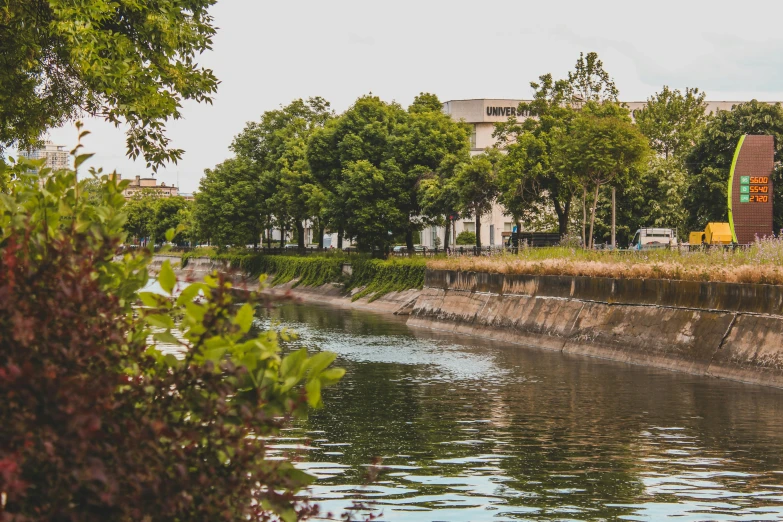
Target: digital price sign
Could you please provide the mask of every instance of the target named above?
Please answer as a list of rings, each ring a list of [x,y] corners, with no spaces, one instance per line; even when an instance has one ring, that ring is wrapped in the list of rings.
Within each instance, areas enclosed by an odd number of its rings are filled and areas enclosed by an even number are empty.
[[[756,238],[771,235],[773,230],[772,218],[773,214],[772,195],[773,195],[772,174],[774,167],[774,137],[764,135],[746,135],[741,137],[735,151],[728,183],[728,196],[729,222],[734,242],[741,244],[751,244]]]

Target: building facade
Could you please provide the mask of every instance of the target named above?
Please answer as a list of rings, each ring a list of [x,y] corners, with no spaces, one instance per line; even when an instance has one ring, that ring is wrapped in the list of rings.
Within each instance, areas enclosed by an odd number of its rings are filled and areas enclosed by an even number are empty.
[[[158,186],[156,178],[143,178],[137,175],[123,191],[123,195],[126,199],[131,199],[136,195],[143,193],[150,193],[160,197],[176,197],[180,195],[178,187],[162,183]],[[122,179],[122,175],[116,174],[115,180],[119,183]],[[193,199],[192,194],[189,194],[190,198],[186,197],[184,199]]]
[[[63,145],[57,145],[48,140],[42,148],[25,151],[19,151],[20,155],[29,159],[34,160],[46,159],[44,167],[54,170],[62,170],[71,168],[70,155]]]

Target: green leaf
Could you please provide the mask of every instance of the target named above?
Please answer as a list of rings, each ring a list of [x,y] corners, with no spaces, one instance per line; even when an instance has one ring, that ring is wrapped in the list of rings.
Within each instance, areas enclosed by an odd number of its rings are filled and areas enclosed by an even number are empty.
[[[89,153],[87,154],[81,154],[76,156],[74,160],[74,169],[78,169],[78,168],[82,163],[90,158],[95,155],[93,153]]]
[[[177,305],[181,306],[185,304],[194,300],[198,294],[201,288],[200,284],[196,283],[193,283],[184,288],[178,297],[176,301]]]
[[[254,312],[253,308],[249,303],[245,303],[239,310],[237,314],[233,320],[233,323],[239,326],[243,334],[248,332],[252,324],[254,316]]]
[[[340,381],[345,374],[345,368],[332,368],[324,371],[320,374],[319,378],[321,382],[322,386],[327,386],[332,385]]]
[[[180,345],[180,340],[175,337],[169,330],[164,332],[158,332],[153,335],[154,339],[160,342],[171,344]]]
[[[284,358],[281,364],[280,371],[280,375],[284,378],[293,373],[299,374],[302,368],[301,367],[307,356],[307,350],[304,348],[291,353]]]
[[[158,277],[158,281],[161,286],[163,290],[169,294],[172,294],[174,287],[176,283],[176,277],[172,268],[169,260],[165,260],[162,266],[160,273]]]
[[[172,242],[176,233],[174,228],[168,228],[165,233],[165,237],[167,242]]]
[[[307,394],[307,400],[309,405],[314,408],[322,406],[321,393],[321,381],[317,379],[307,382],[305,387]]]
[[[161,302],[168,302],[165,298],[159,294],[151,292],[139,292],[138,296],[144,305],[148,307],[155,308],[159,308],[163,303]]]
[[[316,377],[334,361],[337,355],[337,354],[333,352],[324,351],[312,356],[308,362],[308,366],[310,370],[309,378]]]
[[[173,320],[169,315],[161,314],[152,314],[144,317],[145,321],[152,326],[161,328],[170,329],[174,327]]]

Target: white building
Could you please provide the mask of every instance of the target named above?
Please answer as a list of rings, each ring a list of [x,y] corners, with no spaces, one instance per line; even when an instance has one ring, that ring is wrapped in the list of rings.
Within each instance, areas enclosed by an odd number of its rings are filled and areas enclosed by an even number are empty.
[[[33,160],[46,159],[45,168],[50,168],[53,170],[71,169],[70,156],[64,145],[54,145],[51,141],[47,141],[43,148],[25,151],[19,151],[19,155]]]

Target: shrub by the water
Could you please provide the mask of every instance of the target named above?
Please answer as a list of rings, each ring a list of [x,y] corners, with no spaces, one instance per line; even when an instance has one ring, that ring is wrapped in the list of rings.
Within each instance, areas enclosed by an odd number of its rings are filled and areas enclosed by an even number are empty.
[[[371,302],[393,291],[401,291],[423,287],[426,265],[426,260],[422,258],[408,258],[383,260],[364,258],[352,261],[352,275],[346,285],[347,292],[356,288],[365,287],[351,297],[353,301],[371,294],[369,301]]]
[[[226,262],[229,269],[241,271],[251,276],[266,274],[274,276],[269,283],[274,285],[283,284],[297,279],[292,286],[318,286],[328,283],[341,281],[341,274],[344,258],[340,256],[295,256],[269,255],[254,253],[225,253],[210,255],[211,259]],[[191,256],[185,256],[183,260],[183,267],[187,266],[187,261]]]
[[[102,176],[97,203],[86,198],[83,184],[72,171],[50,172],[39,162],[24,161],[0,174],[10,174],[0,204],[0,521],[229,521],[302,520],[318,512],[296,494],[313,479],[285,460],[265,458],[266,438],[277,435],[288,419],[320,404],[321,387],[338,381],[343,370],[328,368],[336,355],[325,351],[309,357],[303,349],[281,357],[276,333],[252,331],[255,294],[241,307],[234,306],[229,285],[218,275],[175,292],[176,279],[168,261],[163,264],[158,281],[166,295],[138,292],[148,280],[147,265],[152,255],[145,250],[116,257],[124,238],[123,191],[127,184]],[[176,346],[178,356],[159,351],[157,341]],[[41,168],[40,177],[29,171]]]

